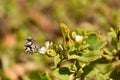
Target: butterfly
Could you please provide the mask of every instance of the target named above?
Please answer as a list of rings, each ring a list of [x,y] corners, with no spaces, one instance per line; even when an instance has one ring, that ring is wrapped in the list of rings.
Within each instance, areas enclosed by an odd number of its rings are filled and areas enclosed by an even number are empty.
[[[24,46],[24,49],[26,53],[34,53],[38,52],[39,48],[40,48],[36,40],[35,40],[30,36],[29,35],[26,39]]]

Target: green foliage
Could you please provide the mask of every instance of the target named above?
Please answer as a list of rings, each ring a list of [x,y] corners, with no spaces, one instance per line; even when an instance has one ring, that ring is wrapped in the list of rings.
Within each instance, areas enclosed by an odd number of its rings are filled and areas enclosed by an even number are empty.
[[[103,36],[99,34],[96,32],[86,32],[84,31],[85,34],[80,34],[76,32],[71,32],[65,23],[61,23],[60,27],[63,37],[63,43],[62,45],[56,44],[52,44],[49,49],[49,51],[47,54],[49,57],[55,57],[54,58],[54,65],[50,68],[53,69],[53,75],[61,80],[86,80],[90,79],[95,80],[105,80],[113,78],[113,79],[118,80],[113,74],[116,72],[116,68],[118,69],[119,62],[118,57],[119,59],[119,52],[120,50],[118,44],[119,44],[119,40],[117,40],[117,34],[112,28],[110,33],[109,31],[109,36],[111,36],[111,43],[107,44],[107,43]],[[111,47],[109,47],[107,46],[111,44],[113,46],[113,48],[112,46],[113,52],[109,51]],[[79,33],[83,33],[82,29]],[[119,76],[119,72],[115,74]],[[48,54],[52,55],[50,56]]]
[[[62,35],[63,35],[64,41],[69,40],[70,40],[70,31],[66,24],[62,23],[61,23],[60,27]]]
[[[40,74],[40,80],[51,80],[48,74],[49,73],[44,73]]]
[[[54,70],[53,75],[62,80],[70,80],[70,72],[68,68],[69,67],[59,67],[61,68],[56,68],[58,69]]]
[[[34,71],[29,74],[27,75],[29,76],[31,80],[36,80],[40,79],[41,80],[51,80],[48,74],[49,73],[47,73],[40,71]]]

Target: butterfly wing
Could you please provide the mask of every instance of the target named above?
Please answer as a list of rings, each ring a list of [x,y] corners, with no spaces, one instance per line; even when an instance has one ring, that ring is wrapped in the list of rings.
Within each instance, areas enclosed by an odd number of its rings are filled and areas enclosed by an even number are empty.
[[[33,53],[38,52],[39,47],[40,48],[37,42],[30,36],[28,37],[27,38],[24,45],[24,49],[26,53]]]

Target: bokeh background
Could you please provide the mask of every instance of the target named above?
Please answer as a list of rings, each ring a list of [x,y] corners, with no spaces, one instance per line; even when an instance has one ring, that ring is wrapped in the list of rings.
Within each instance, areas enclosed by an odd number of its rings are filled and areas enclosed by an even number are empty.
[[[106,36],[110,29],[111,28],[116,29],[116,26],[118,22],[118,17],[120,17],[120,0],[0,0],[0,80],[40,80],[41,76],[43,76],[46,72],[50,75],[52,71],[49,68],[53,61],[53,59],[49,58],[45,55],[36,54],[30,55],[24,52],[24,43],[27,36],[31,35],[34,39],[38,41],[40,45],[43,45],[45,41],[50,40],[48,41],[52,41],[55,43],[60,43],[62,39],[61,34],[59,29],[59,25],[62,21],[63,22],[68,25],[71,30],[74,30],[79,28],[84,29],[90,31],[97,31]],[[54,79],[52,75],[49,76]]]

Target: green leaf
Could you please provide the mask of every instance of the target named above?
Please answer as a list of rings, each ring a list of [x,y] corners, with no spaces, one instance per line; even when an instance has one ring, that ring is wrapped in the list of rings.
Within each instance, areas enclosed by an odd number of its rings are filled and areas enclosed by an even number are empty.
[[[119,78],[120,72],[120,68],[118,67],[116,67],[111,73],[109,77],[113,79],[114,80],[120,80],[120,76]]]
[[[70,38],[70,31],[67,25],[63,23],[61,23],[60,26],[61,31],[65,42],[67,38],[68,41]]]
[[[73,54],[72,55],[68,55],[68,59],[79,59],[81,57],[79,55]]]
[[[100,58],[100,57],[102,53],[100,50],[95,50],[97,51],[84,52],[83,52],[81,56],[75,54],[69,55],[68,54],[68,59],[76,59],[83,62],[90,62]]]
[[[97,51],[84,52],[83,52],[81,57],[79,59],[80,61],[85,62],[90,62],[100,58],[102,53],[100,50],[95,50]]]
[[[88,65],[83,68],[83,72],[81,76],[81,80],[84,80],[89,77],[92,77],[96,74],[97,70],[92,67]]]
[[[107,48],[104,48],[105,53],[109,55],[110,55],[114,54]]]
[[[61,61],[60,55],[59,54],[55,56],[54,59],[54,66],[50,67],[52,68],[56,68],[58,63]]]
[[[98,41],[95,46],[94,49],[97,50],[98,50],[102,49],[105,45],[106,44],[105,41],[101,40],[102,41]]]
[[[83,70],[84,72],[81,77],[82,79],[82,80],[86,79],[99,80],[107,80],[108,77],[100,73],[99,69],[96,68],[90,65],[88,65],[84,67]]]
[[[95,60],[99,58],[98,56],[89,57],[85,56],[81,56],[79,59],[80,61],[85,62],[90,62]]]
[[[85,51],[81,52],[82,56],[91,57],[99,55],[102,53],[101,50],[90,51],[84,50]]]
[[[109,64],[96,64],[95,68],[97,68],[98,69],[100,73],[104,74],[105,78],[106,76],[105,77],[106,74],[104,73],[107,73],[112,70],[113,67],[111,63],[107,63]]]
[[[88,44],[89,44],[88,48],[91,50],[98,50],[102,48],[103,48],[106,43],[105,40],[99,38],[97,34],[93,33],[90,33],[92,34],[89,34],[87,39],[85,39],[87,45]]]
[[[41,73],[40,76],[40,80],[51,80],[48,74],[49,73]]]
[[[105,75],[103,75],[99,73],[97,74],[96,75],[96,80],[106,80],[104,76]]]
[[[115,39],[117,38],[117,35],[114,29],[113,28],[109,29],[112,31],[108,33],[108,35]]]
[[[72,32],[72,38],[75,39],[75,36],[78,34],[76,32]]]
[[[70,72],[68,67],[59,67],[61,68],[57,68],[53,73],[53,75],[61,80],[70,80],[70,76],[71,72]]]
[[[28,75],[28,76],[31,80],[35,80],[40,79],[40,73],[44,73],[40,71],[35,71],[37,70],[30,72]]]
[[[108,35],[112,37],[111,43],[113,47],[113,48],[118,49],[119,49],[119,44],[118,46],[119,42],[117,36],[117,34],[115,30],[111,28],[111,32],[108,33]]]
[[[94,49],[94,45],[95,47],[97,40],[98,42],[98,36],[94,33],[90,33],[92,34],[89,34],[87,39],[85,39],[87,45],[88,44],[89,44],[88,48],[92,50]]]

